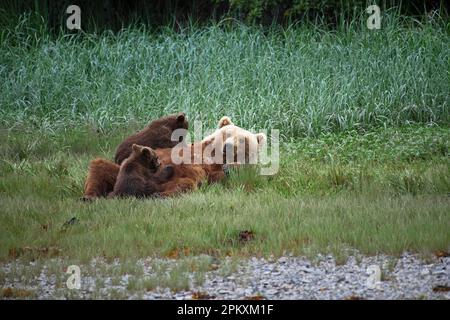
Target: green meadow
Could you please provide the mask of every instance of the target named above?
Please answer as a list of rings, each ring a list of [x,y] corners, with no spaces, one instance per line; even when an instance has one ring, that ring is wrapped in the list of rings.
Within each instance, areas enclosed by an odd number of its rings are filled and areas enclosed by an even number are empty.
[[[318,24],[306,23],[283,28],[265,28],[224,24],[182,29],[177,32],[165,27],[156,33],[136,25],[115,33],[51,34],[25,15],[12,27],[2,28],[0,37],[0,261],[59,258],[85,263],[96,257],[134,261],[144,257],[175,257],[205,254],[219,257],[278,256],[289,254],[314,256],[318,253],[332,253],[340,257],[350,248],[365,254],[385,253],[395,255],[408,251],[426,254],[450,248],[450,24],[447,20],[421,21],[391,15],[384,16],[382,30],[366,30],[364,20],[355,20],[331,30]],[[280,130],[280,169],[274,176],[262,176],[253,168],[232,171],[226,181],[171,199],[80,201],[89,160],[99,156],[112,159],[116,147],[123,138],[160,116],[184,110],[192,125],[196,119],[213,129],[221,116],[228,115],[237,125],[250,129]],[[252,239],[241,239],[240,231],[252,231]]]

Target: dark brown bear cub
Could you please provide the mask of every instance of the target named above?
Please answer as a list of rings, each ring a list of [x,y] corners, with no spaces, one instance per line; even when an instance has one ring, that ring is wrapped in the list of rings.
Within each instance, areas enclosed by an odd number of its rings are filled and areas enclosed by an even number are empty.
[[[156,149],[165,148],[171,148],[177,145],[181,141],[172,141],[171,138],[173,131],[177,129],[188,129],[188,121],[187,121],[184,113],[179,113],[160,118],[151,122],[147,127],[124,140],[119,146],[116,151],[115,158],[115,163],[120,164],[130,155],[132,143]]]
[[[164,167],[159,173],[160,163],[158,157],[152,148],[134,144],[133,143],[131,155],[121,164],[113,192],[108,196],[113,197],[146,197],[153,196],[162,191],[160,184],[167,182],[173,175],[175,169],[170,165]]]

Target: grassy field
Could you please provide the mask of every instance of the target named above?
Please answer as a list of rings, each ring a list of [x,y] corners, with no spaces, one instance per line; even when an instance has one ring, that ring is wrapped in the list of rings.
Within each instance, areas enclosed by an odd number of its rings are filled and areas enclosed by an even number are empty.
[[[176,33],[167,29],[156,35],[137,27],[116,34],[51,36],[37,27],[34,34],[29,22],[25,17],[13,29],[2,29],[0,53],[0,261],[57,257],[86,262],[95,257],[133,259],[149,256],[176,257],[205,253],[216,256],[282,255],[288,253],[312,255],[322,251],[342,255],[348,247],[366,254],[384,253],[397,254],[406,250],[424,253],[450,249],[450,117],[450,38],[448,22],[418,22],[387,15],[381,31],[365,30],[357,20],[347,28],[325,30],[316,24],[269,30],[243,26],[225,27],[219,25]],[[121,139],[154,118],[177,111],[185,111],[190,120],[202,120],[212,128],[221,116],[228,115],[241,127],[260,129],[279,129],[282,137],[280,171],[275,176],[265,177],[250,169],[235,172],[222,184],[205,186],[196,192],[169,200],[103,200],[87,203],[80,202],[89,159],[100,156],[110,158]],[[253,232],[251,241],[240,240],[239,233],[246,230]],[[63,224],[74,216],[77,221],[72,225]]]
[[[90,135],[90,144],[86,143],[88,133],[48,136],[15,132],[3,133],[0,148],[2,154],[0,188],[2,208],[0,228],[0,258],[4,260],[19,257],[27,259],[58,256],[87,261],[97,255],[108,259],[153,256],[169,257],[204,253],[216,256],[282,255],[288,253],[313,255],[319,252],[331,252],[339,256],[348,248],[357,249],[366,254],[384,253],[398,254],[406,250],[424,253],[448,249],[450,242],[450,161],[449,157],[450,129],[420,126],[398,129],[381,129],[363,134],[352,132],[341,134],[325,134],[319,137],[299,139],[295,142],[285,144],[281,151],[281,168],[276,176],[261,176],[254,170],[250,169],[233,172],[223,184],[205,186],[196,192],[169,200],[101,200],[90,204],[79,201],[89,159],[104,152],[104,156],[112,154],[113,140],[105,134]],[[246,230],[252,231],[255,237],[248,242],[240,240],[239,233]],[[75,216],[78,221],[69,227],[63,224]]]

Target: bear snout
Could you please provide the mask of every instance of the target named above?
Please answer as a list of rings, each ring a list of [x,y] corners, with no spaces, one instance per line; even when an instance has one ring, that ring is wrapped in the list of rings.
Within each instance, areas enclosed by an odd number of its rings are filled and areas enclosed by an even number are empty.
[[[234,144],[230,143],[225,143],[223,147],[223,153],[225,154],[230,153],[234,151]]]
[[[227,163],[227,160],[232,160],[230,161],[234,162],[236,157],[235,147],[234,143],[230,142],[228,142],[224,144],[223,151],[223,155],[224,163]]]

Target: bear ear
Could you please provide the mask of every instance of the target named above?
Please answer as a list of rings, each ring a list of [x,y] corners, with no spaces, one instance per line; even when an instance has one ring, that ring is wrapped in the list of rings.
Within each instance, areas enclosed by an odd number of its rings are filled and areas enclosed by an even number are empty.
[[[256,133],[256,138],[259,146],[261,146],[265,144],[267,139],[266,135],[263,133],[258,133],[257,135]]]
[[[205,147],[211,144],[215,139],[215,137],[214,137],[207,139],[203,140],[203,147]]]
[[[185,120],[185,114],[184,112],[180,112],[177,117],[177,121],[180,122],[184,122]]]
[[[233,123],[232,123],[230,118],[226,116],[225,116],[223,117],[222,117],[219,121],[218,125],[219,129],[227,125],[233,125]]]
[[[133,144],[132,147],[133,152],[140,152],[141,150],[141,146],[136,144]]]
[[[148,147],[142,147],[141,151],[143,155],[150,158],[154,153],[153,149],[152,149]]]

